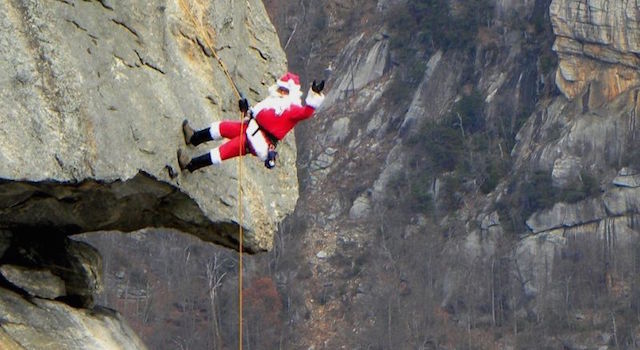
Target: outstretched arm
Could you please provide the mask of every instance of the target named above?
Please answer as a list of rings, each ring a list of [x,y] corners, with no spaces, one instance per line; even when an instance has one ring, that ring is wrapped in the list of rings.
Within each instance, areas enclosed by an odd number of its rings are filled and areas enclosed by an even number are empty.
[[[306,105],[312,107],[316,110],[321,105],[325,97],[322,91],[324,87],[324,79],[320,83],[316,83],[316,80],[314,80],[305,100]]]
[[[324,88],[324,81],[321,81],[318,85],[314,79],[312,86],[308,92],[306,97],[304,106],[299,106],[295,105],[290,107],[289,110],[291,113],[291,118],[296,121],[306,119],[312,116],[316,109],[318,109],[324,100],[325,97],[321,90]]]

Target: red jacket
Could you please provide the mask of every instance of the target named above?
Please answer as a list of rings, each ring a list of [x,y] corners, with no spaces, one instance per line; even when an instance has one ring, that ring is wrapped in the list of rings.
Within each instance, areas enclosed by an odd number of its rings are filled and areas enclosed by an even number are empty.
[[[271,108],[262,109],[254,116],[261,128],[278,139],[278,140],[282,140],[291,129],[299,122],[312,116],[315,110],[316,109],[309,105],[301,106],[296,104],[292,104],[279,115],[276,114],[275,109]]]

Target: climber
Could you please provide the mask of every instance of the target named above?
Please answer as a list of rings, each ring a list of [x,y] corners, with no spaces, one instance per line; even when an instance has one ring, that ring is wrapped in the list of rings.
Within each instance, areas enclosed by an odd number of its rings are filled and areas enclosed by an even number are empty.
[[[253,154],[263,161],[266,167],[270,169],[274,167],[277,154],[275,150],[278,141],[283,139],[288,132],[300,121],[311,117],[324,100],[324,81],[318,83],[314,80],[305,100],[305,105],[301,105],[301,95],[299,76],[289,72],[281,77],[275,84],[269,88],[269,97],[250,108],[247,100],[243,98],[239,100],[240,110],[246,115],[249,111],[249,117],[242,121],[231,121],[227,120],[212,123],[210,127],[199,130],[194,130],[185,119],[182,125],[186,145],[196,146],[210,140],[230,139],[225,143],[202,155],[190,159],[182,149],[178,149],[178,160],[181,170],[188,170],[192,172],[200,168],[215,164],[219,164],[224,160],[249,153]]]

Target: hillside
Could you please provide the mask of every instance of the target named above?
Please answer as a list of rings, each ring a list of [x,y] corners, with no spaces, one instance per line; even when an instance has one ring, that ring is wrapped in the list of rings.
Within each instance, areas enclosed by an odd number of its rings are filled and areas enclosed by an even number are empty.
[[[283,286],[283,294],[296,294],[307,316],[291,327],[300,347],[322,344],[329,348],[579,348],[591,346],[636,348],[637,275],[635,250],[637,246],[636,161],[635,143],[638,83],[637,10],[629,2],[564,0],[522,2],[504,1],[381,1],[366,5],[328,1],[319,6],[306,2],[292,3],[265,1],[292,65],[310,79],[330,72],[329,101],[320,116],[298,130],[301,195],[292,224],[296,229],[284,250],[297,262],[277,272],[275,276],[305,276]]]

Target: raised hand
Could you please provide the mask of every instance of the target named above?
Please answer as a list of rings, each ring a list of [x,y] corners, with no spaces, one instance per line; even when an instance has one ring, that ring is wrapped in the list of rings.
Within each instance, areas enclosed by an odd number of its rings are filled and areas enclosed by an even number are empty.
[[[311,89],[316,93],[320,93],[324,88],[325,81],[323,80],[318,83],[314,79]]]
[[[247,99],[243,97],[244,98],[239,99],[238,103],[239,107],[239,110],[243,113],[247,112],[249,108],[249,104]]]

